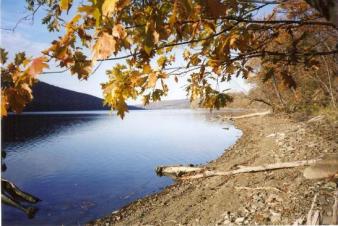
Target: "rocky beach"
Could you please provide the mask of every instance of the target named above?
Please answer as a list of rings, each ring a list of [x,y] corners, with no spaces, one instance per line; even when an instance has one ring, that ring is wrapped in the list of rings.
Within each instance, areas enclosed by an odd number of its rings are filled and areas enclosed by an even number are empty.
[[[337,196],[335,198],[336,183],[331,179],[323,179],[311,180],[304,177],[303,172],[306,167],[291,168],[239,174],[230,176],[217,176],[186,180],[177,179],[176,183],[166,188],[162,192],[138,200],[106,217],[88,223],[88,225],[211,225],[296,224],[305,224],[310,220],[313,213],[318,214],[317,221],[323,224],[330,224],[336,213],[333,207]],[[227,171],[247,166],[257,166],[267,164],[326,158],[337,161],[336,157],[338,150],[338,122],[323,116],[311,117],[293,117],[282,115],[269,115],[238,119],[234,121],[235,125],[243,131],[243,135],[234,146],[224,152],[221,157],[202,166],[207,170]],[[225,121],[223,116],[219,116],[218,120]]]

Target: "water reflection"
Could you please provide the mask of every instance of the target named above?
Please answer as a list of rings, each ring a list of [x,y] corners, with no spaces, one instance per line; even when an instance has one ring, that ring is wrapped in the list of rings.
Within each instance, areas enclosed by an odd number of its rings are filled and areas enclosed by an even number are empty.
[[[42,139],[48,136],[52,135],[57,134],[66,130],[70,130],[78,127],[84,124],[90,123],[97,120],[103,119],[108,114],[97,114],[89,112],[85,114],[66,114],[62,113],[54,114],[30,114],[14,115],[10,115],[2,121],[2,133],[6,134],[2,138],[2,142],[31,142],[32,139]]]
[[[9,152],[6,161],[9,170],[4,173],[4,177],[16,182],[20,187],[26,191],[39,196],[43,201],[38,204],[40,210],[35,219],[29,221],[19,211],[5,206],[2,210],[4,225],[68,225],[81,224],[95,218],[108,214],[115,209],[119,208],[140,197],[157,191],[173,182],[165,177],[157,177],[154,172],[154,168],[158,165],[167,164],[176,164],[203,163],[220,155],[227,146],[232,145],[240,135],[240,131],[231,126],[227,126],[229,130],[222,129],[224,125],[206,120],[206,113],[181,110],[179,111],[132,111],[123,121],[106,113],[94,114],[58,114],[11,116],[2,123],[3,147]]]

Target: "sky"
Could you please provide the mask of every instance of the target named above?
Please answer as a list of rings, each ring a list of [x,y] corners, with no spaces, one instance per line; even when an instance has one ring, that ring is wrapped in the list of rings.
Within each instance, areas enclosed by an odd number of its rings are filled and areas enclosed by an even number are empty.
[[[25,8],[25,0],[0,0],[1,4],[0,39],[0,43],[1,47],[6,49],[9,53],[9,57],[13,57],[14,53],[21,51],[25,51],[28,56],[39,56],[41,51],[47,48],[53,40],[57,39],[63,33],[50,33],[46,28],[46,26],[41,24],[41,20],[45,13],[44,9],[38,11],[34,17],[34,21],[28,20],[27,21],[23,20],[18,23],[20,19],[29,14]],[[75,76],[73,76],[68,72],[53,74],[40,75],[40,80],[53,85],[80,92],[90,94],[98,97],[102,97],[101,83],[107,81],[106,70],[111,69],[118,61],[107,61],[102,63],[98,70],[87,79],[81,81]],[[186,93],[184,90],[185,83],[186,78],[182,79],[177,83],[172,80],[168,80],[169,92],[167,97],[163,98],[167,100],[178,99],[186,99]],[[229,91],[240,92],[247,92],[250,88],[250,87],[243,78],[235,78],[221,88],[231,89]],[[182,58],[181,54],[185,48],[183,46],[181,50],[176,51],[176,57],[177,65],[184,65],[186,64]],[[51,65],[49,71],[58,71],[61,69]],[[17,24],[15,31],[8,31],[3,29],[13,28]],[[140,100],[135,101],[128,101],[128,103],[136,104],[140,102]]]

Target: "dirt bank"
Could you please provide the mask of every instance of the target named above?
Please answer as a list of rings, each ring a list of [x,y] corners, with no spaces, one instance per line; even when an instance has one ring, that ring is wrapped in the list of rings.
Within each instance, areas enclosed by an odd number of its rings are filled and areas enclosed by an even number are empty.
[[[244,224],[293,224],[297,219],[306,218],[315,194],[319,194],[314,208],[320,210],[323,214],[323,224],[332,218],[332,206],[334,202],[333,192],[336,187],[336,183],[320,180],[306,180],[302,173],[304,167],[297,168],[244,174],[225,177],[220,176],[186,181],[179,181],[173,185],[166,188],[162,192],[136,201],[122,209],[104,218],[91,222],[90,225],[176,225],[180,224],[187,225]],[[251,166],[272,163],[319,158],[325,154],[338,152],[338,122],[328,122],[325,118],[318,121],[311,122],[294,120],[287,116],[270,116],[258,117],[236,120],[235,125],[243,131],[243,135],[235,145],[227,151],[218,159],[207,164],[206,167],[210,169],[225,170],[235,169],[239,166]]]

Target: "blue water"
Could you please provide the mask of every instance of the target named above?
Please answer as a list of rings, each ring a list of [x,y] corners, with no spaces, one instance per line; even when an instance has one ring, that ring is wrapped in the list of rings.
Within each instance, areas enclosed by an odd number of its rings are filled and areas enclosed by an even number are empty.
[[[43,200],[36,206],[40,209],[34,219],[27,219],[23,213],[16,209],[2,205],[2,213],[3,225],[78,225],[108,214],[137,199],[158,191],[174,182],[169,178],[156,176],[154,169],[157,165],[172,164],[201,164],[216,158],[222,154],[225,149],[234,143],[242,133],[232,126],[210,121],[210,114],[206,112],[187,110],[156,110],[152,111],[131,111],[123,120],[107,112],[71,112],[39,113],[16,116],[12,115],[2,122],[2,148],[8,152],[5,161],[8,169],[2,176],[16,183],[21,188]]]

